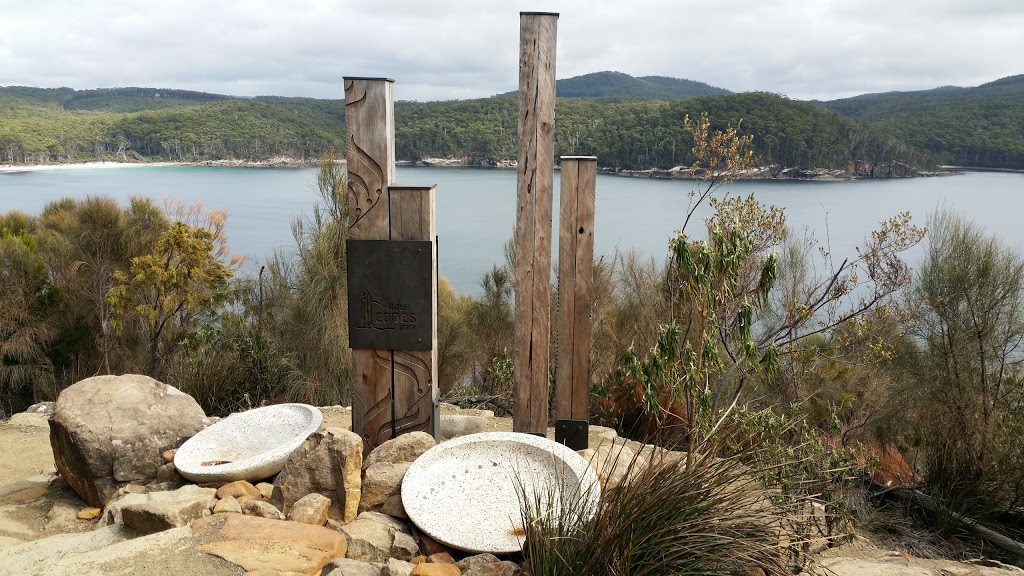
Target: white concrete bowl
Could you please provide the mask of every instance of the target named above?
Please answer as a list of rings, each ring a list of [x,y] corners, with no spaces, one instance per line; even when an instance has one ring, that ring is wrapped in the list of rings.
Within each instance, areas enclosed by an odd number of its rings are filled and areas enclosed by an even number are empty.
[[[259,408],[231,415],[207,427],[185,442],[177,451],[174,458],[175,467],[182,476],[197,483],[242,480],[252,481],[261,480],[280,472],[291,453],[301,445],[309,435],[318,429],[323,419],[322,413],[315,407],[303,404],[282,404]]]
[[[600,488],[596,474],[584,459],[567,447],[548,439],[527,434],[506,432],[484,432],[461,437],[438,444],[415,460],[404,477],[401,490],[403,504],[408,517],[430,537],[451,547],[470,552],[509,553],[522,551],[525,537],[521,508],[522,493],[530,504],[536,495],[548,506],[576,499],[581,507],[581,519],[594,516],[600,496]]]

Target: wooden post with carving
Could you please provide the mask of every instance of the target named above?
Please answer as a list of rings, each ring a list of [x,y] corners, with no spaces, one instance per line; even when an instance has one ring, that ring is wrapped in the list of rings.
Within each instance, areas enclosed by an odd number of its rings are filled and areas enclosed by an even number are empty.
[[[595,197],[597,158],[593,157],[561,157],[559,257],[557,334],[558,338],[554,408],[556,420],[589,420],[590,358],[592,335],[591,314],[592,310],[591,291],[593,272]]]
[[[513,429],[518,432],[545,434],[547,429],[548,412],[551,246],[552,191],[553,183],[556,32],[558,13],[521,12],[520,18],[519,138],[518,143],[517,208],[515,235],[515,398]]]
[[[363,241],[431,240],[431,270],[422,281],[430,283],[429,292],[433,297],[426,307],[431,323],[430,349],[406,350],[402,349],[353,347],[352,428],[363,440],[365,453],[401,432],[423,430],[438,438],[438,422],[434,414],[437,399],[436,364],[436,247],[434,243],[434,188],[394,187],[395,159],[393,81],[388,79],[346,77],[345,81],[345,109],[348,138],[347,147],[349,227],[350,339],[355,327],[374,332],[374,317],[385,328],[398,328],[399,318],[404,322],[409,316],[399,304],[377,299],[368,290],[360,300],[352,297],[353,273],[367,270],[368,264],[353,259],[351,243]]]

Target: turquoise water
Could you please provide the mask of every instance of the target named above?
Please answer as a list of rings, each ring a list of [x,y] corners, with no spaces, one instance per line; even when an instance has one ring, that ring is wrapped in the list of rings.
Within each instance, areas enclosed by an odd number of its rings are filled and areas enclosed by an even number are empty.
[[[228,210],[227,230],[233,250],[249,257],[248,270],[256,270],[273,250],[288,250],[292,245],[290,220],[310,213],[317,196],[313,169],[249,169],[182,167],[125,167],[121,168],[89,168],[0,173],[0,211],[16,210],[38,213],[47,202],[66,196],[106,195],[123,202],[133,194],[203,203],[204,208]],[[855,256],[855,248],[880,221],[907,209],[923,225],[929,212],[940,204],[964,214],[1018,249],[1024,246],[1024,174],[975,172],[956,177],[846,182],[797,182],[759,181],[735,183],[728,188],[735,194],[754,194],[761,202],[784,206],[790,227],[797,232],[812,231],[838,259]],[[493,264],[503,262],[503,246],[512,234],[515,215],[516,175],[514,170],[399,167],[396,175],[399,185],[437,185],[437,221],[440,271],[460,293],[479,294],[479,279]],[[597,180],[595,251],[600,256],[631,248],[660,259],[666,254],[668,237],[683,223],[694,182],[625,178],[600,175]],[[555,175],[554,221],[557,228],[559,175]],[[691,235],[700,231],[700,219],[690,225]],[[908,256],[912,262],[920,253],[920,249]],[[701,219],[709,213],[706,209],[696,213]],[[557,244],[551,248],[557,258]]]

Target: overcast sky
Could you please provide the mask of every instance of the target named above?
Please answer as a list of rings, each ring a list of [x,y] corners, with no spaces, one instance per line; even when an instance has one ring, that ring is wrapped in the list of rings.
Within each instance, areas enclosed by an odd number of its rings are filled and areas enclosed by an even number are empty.
[[[519,10],[559,12],[557,76],[563,78],[604,70],[618,70],[635,76],[656,75],[693,79],[735,91],[764,90],[800,99],[830,99],[870,92],[925,89],[943,85],[972,86],[1024,71],[1024,0],[573,0],[548,2],[433,0],[330,1],[326,0],[0,0],[0,85],[88,88],[134,86],[190,89],[243,96],[272,95],[342,98],[342,76],[384,76],[396,79],[395,96],[401,100],[463,99],[488,96],[517,88]]]

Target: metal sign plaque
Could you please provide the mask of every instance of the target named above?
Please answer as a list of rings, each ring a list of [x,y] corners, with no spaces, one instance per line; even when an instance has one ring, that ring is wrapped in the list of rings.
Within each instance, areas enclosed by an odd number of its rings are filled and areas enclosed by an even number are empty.
[[[349,345],[354,349],[429,350],[432,346],[433,273],[432,241],[360,240],[348,239],[346,243],[348,291]]]

